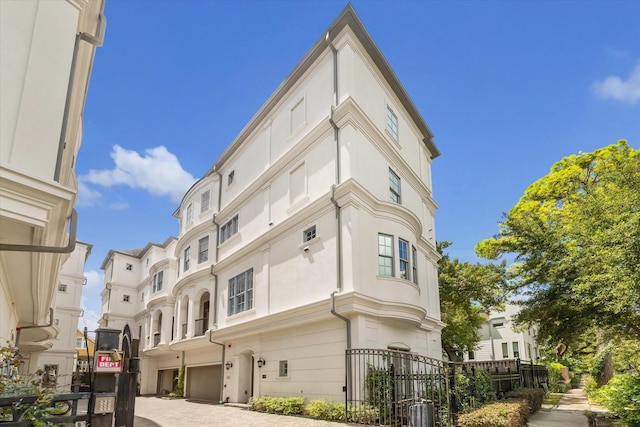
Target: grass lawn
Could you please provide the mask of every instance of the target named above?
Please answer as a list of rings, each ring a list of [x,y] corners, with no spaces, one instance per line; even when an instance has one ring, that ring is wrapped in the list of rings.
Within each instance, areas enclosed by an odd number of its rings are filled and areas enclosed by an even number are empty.
[[[543,402],[543,404],[556,405],[557,405],[563,395],[563,393],[549,393],[544,397]]]

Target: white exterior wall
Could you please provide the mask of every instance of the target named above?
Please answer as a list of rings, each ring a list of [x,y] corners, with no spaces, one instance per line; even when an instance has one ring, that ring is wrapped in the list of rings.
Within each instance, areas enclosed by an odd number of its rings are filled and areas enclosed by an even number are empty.
[[[385,80],[395,77],[381,71],[358,38],[364,34],[347,26],[331,35],[337,51],[339,104],[334,106],[334,54],[322,40],[262,108],[210,170],[185,195],[174,215],[180,222],[180,234],[173,254],[164,254],[178,263],[174,285],[140,306],[133,321],[147,331],[141,343],[143,358],[142,393],[157,393],[159,371],[201,367],[222,368],[223,383],[210,385],[221,390],[220,399],[245,403],[251,395],[273,395],[342,400],[345,373],[346,323],[331,313],[333,299],[336,313],[351,320],[351,345],[355,348],[398,348],[441,359],[440,317],[433,215],[437,206],[431,197],[431,158],[438,155],[426,125],[414,122],[416,114]],[[229,280],[252,268],[253,298],[249,308],[229,316]],[[378,271],[378,233],[393,235],[395,277],[380,277]],[[398,237],[408,241],[411,266],[411,247],[417,250],[417,283],[399,277]],[[389,200],[389,167],[401,178],[402,203],[397,205]],[[394,142],[386,129],[386,104],[392,105],[399,122],[399,140]],[[218,230],[237,216],[238,232],[219,243]],[[208,260],[198,264],[198,241],[209,236]],[[197,328],[206,301],[210,304],[206,332]],[[151,334],[162,312],[161,342],[156,345]],[[209,190],[211,209],[201,213],[201,195]],[[304,243],[303,232],[315,225],[316,238]],[[279,376],[279,361],[288,361],[289,375]],[[190,248],[189,269],[184,269],[185,248]],[[267,362],[261,369],[256,365],[259,357]],[[121,282],[138,283],[132,276]],[[174,330],[166,330],[173,317]]]

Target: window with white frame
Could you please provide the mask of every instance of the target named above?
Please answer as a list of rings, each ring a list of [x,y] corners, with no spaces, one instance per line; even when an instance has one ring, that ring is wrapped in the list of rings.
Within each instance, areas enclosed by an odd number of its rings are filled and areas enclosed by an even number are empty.
[[[130,295],[125,295],[127,294],[123,295],[122,301],[125,302],[130,302]]]
[[[278,374],[279,372],[279,377],[287,377],[288,375],[288,361],[286,360],[280,360],[279,363],[279,367]]]
[[[519,358],[520,355],[519,350],[519,343],[517,342],[512,342],[513,356],[515,358]]]
[[[302,98],[292,107],[291,112],[290,133],[292,133],[302,126],[304,124],[305,120],[304,102],[304,98]]]
[[[220,235],[219,239],[221,244],[222,243],[238,232],[238,214],[226,223],[220,228]]]
[[[507,358],[509,358],[508,349],[508,344],[507,342],[503,342],[501,345],[502,351],[502,357],[506,359]]]
[[[401,184],[400,177],[389,167],[389,179],[390,201],[399,204],[401,203]]]
[[[253,270],[252,268],[236,276],[229,279],[228,294],[228,314],[229,316],[249,310],[253,308]]]
[[[387,105],[386,118],[386,128],[389,133],[393,138],[394,140],[398,141],[398,120],[397,116],[394,112],[389,105]]]
[[[409,248],[408,242],[402,239],[398,239],[399,266],[400,278],[409,280],[409,257],[408,246]]]
[[[184,251],[183,270],[184,271],[186,272],[190,267],[190,247],[187,247]]]
[[[474,360],[475,358],[475,352],[471,350],[468,353],[468,359],[470,360]]]
[[[384,234],[378,234],[378,263],[379,269],[378,274],[381,276],[386,276],[393,277],[393,236]]]
[[[198,263],[202,263],[208,260],[209,236],[204,236],[206,237],[200,239],[198,245]]]
[[[68,291],[68,287],[67,284],[60,283],[58,287],[58,291],[61,292],[66,293]]]
[[[163,286],[163,271],[157,271],[159,272],[155,273],[152,279],[152,292],[155,293],[161,291]],[[142,297],[143,299],[144,297],[144,292]]]
[[[193,221],[193,207],[191,203],[187,206],[186,215],[186,223],[189,224]]]
[[[412,246],[412,281],[416,284],[418,284],[418,260],[416,247]]]
[[[227,185],[229,186],[234,183],[235,179],[235,170],[232,170],[228,175],[228,181]]]
[[[76,348],[80,349],[87,348],[86,343],[86,341],[81,337],[77,337],[76,340]]]
[[[316,236],[316,227],[315,225],[303,231],[303,242],[307,242],[314,239]]]
[[[206,190],[208,191],[203,192],[201,196],[201,213],[202,213],[208,210],[210,206],[210,190]]]

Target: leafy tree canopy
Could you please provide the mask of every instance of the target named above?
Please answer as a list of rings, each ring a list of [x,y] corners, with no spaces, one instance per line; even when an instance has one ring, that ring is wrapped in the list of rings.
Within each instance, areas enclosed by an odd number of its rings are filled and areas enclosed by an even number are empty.
[[[592,152],[569,156],[556,163],[548,174],[529,186],[520,200],[502,220],[498,235],[478,243],[475,253],[492,260],[504,255],[515,255],[515,261],[509,272],[523,298],[522,309],[517,320],[523,323],[537,323],[539,327],[539,339],[568,346],[576,345],[575,339],[593,328],[605,331],[613,336],[640,338],[640,153],[622,140],[617,143]]]
[[[450,246],[449,242],[444,241],[437,244],[437,248],[442,256],[438,264],[441,310],[441,318],[447,325],[442,332],[442,340],[443,348],[451,360],[459,360],[459,352],[474,350],[480,339],[479,328],[487,319],[488,312],[494,309],[502,309],[506,298],[506,263],[494,264],[486,264],[461,262],[457,259],[451,259],[442,251]]]

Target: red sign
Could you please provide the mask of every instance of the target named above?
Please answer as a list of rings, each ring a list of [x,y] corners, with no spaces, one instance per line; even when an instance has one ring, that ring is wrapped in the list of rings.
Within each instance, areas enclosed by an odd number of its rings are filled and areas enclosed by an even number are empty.
[[[119,373],[122,369],[122,357],[119,353],[115,358],[119,359],[114,361],[113,353],[109,352],[105,352],[103,353],[96,353],[95,368],[95,372],[114,372]]]

